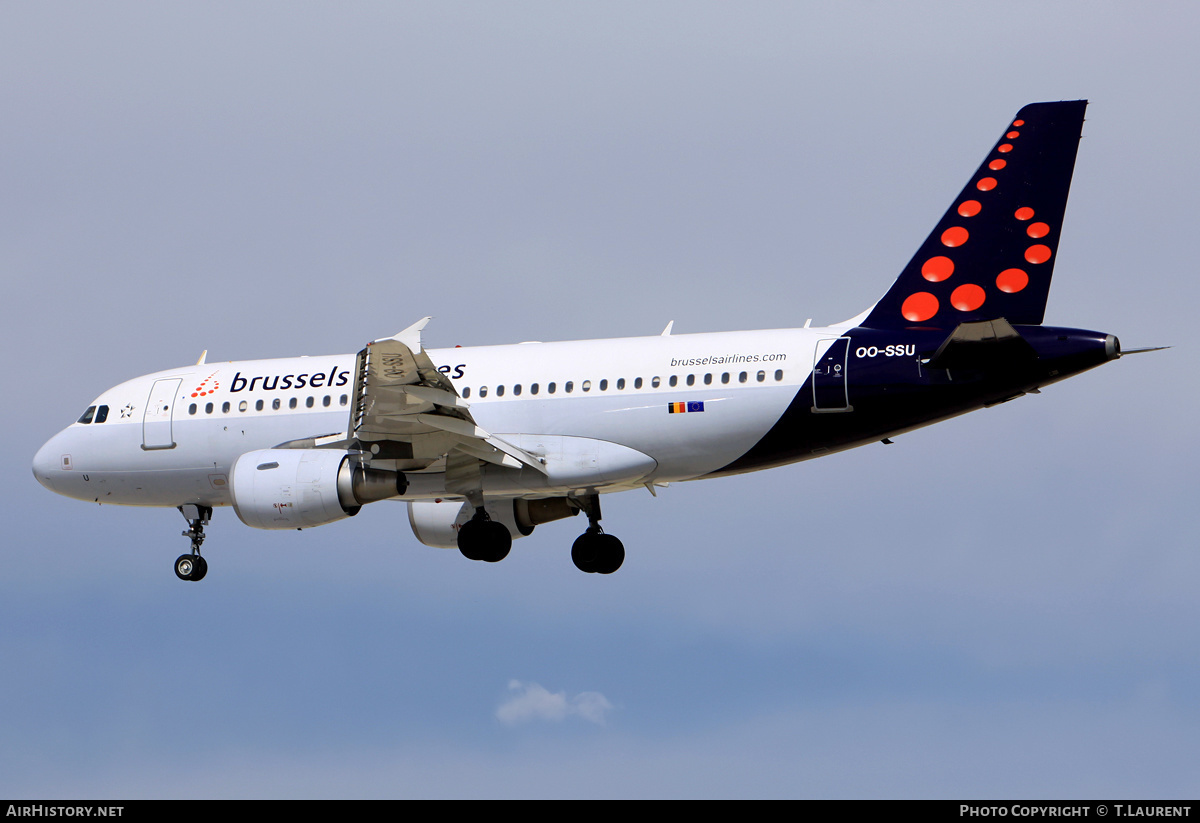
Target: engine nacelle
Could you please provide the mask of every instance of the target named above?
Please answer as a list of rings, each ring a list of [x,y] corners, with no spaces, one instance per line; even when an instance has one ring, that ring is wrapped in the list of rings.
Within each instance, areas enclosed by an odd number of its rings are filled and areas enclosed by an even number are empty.
[[[459,528],[474,516],[474,508],[464,499],[422,500],[409,502],[409,519],[414,534],[422,544],[439,548],[457,548],[457,536]],[[579,507],[566,498],[547,498],[534,500],[516,499],[487,500],[484,507],[491,519],[503,523],[514,539],[530,535],[536,525],[575,515],[580,511]]]
[[[235,462],[230,479],[231,494],[235,512],[245,525],[262,529],[300,529],[330,523],[357,514],[363,504],[404,494],[407,483],[402,473],[365,467],[353,456],[345,452],[322,449],[267,449],[245,453]]]

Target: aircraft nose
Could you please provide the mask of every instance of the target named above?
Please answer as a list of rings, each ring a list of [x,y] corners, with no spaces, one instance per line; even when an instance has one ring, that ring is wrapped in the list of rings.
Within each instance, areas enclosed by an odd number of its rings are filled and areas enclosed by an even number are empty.
[[[51,478],[59,466],[60,457],[58,448],[55,442],[57,438],[53,438],[42,446],[33,459],[32,468],[33,473],[38,482],[51,491],[55,491]]]

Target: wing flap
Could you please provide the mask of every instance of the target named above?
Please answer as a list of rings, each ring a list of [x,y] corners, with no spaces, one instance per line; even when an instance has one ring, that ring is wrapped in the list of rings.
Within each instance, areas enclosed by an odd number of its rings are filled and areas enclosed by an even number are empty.
[[[459,454],[461,460],[486,462],[510,468],[530,467],[544,473],[546,469],[536,457],[488,433],[476,424],[469,411],[470,406],[460,398],[451,381],[439,371],[421,344],[420,332],[431,319],[426,317],[394,336],[373,341],[358,354],[355,372],[354,396],[346,439],[373,453],[409,453],[405,470],[426,468],[453,452]],[[408,449],[397,449],[395,444],[407,444]]]

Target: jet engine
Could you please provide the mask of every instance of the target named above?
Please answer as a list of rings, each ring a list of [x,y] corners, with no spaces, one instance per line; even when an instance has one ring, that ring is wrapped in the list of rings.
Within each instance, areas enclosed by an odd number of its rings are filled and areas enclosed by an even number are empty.
[[[421,500],[409,502],[409,519],[414,534],[422,544],[439,548],[457,548],[457,530],[473,516],[475,509],[467,502],[460,499],[444,500]],[[530,535],[536,525],[576,515],[580,507],[566,497],[528,500],[524,499],[498,499],[485,501],[485,509],[492,520],[504,523],[514,539]]]
[[[408,486],[404,473],[366,467],[353,455],[340,451],[321,449],[264,449],[245,453],[235,462],[230,479],[233,506],[238,516],[246,525],[261,529],[300,529],[330,523],[356,514],[367,503],[402,495]]]

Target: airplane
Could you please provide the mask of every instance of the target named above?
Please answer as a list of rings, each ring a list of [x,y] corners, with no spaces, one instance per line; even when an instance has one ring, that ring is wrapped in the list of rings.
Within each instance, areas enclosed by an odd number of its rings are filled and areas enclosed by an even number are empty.
[[[537,526],[583,513],[589,524],[571,546],[572,561],[582,572],[612,574],[625,560],[624,544],[601,527],[600,495],[773,468],[880,441],[961,414],[1011,400],[1123,356],[1118,337],[1098,331],[1042,326],[1087,100],[1029,104],[1021,109],[881,300],[850,320],[824,327],[675,335],[670,325],[658,336],[426,350],[420,338],[429,317],[354,354],[216,363],[199,362],[129,380],[100,394],[79,418],[38,450],[32,470],[39,483],[58,494],[95,503],[177,508],[185,518],[192,547],[174,563],[179,579],[199,582],[208,572],[201,548],[214,509],[231,505],[240,521],[257,529],[303,529],[343,520],[378,500],[406,500],[412,532],[424,545],[457,549],[469,559],[496,563]]]

